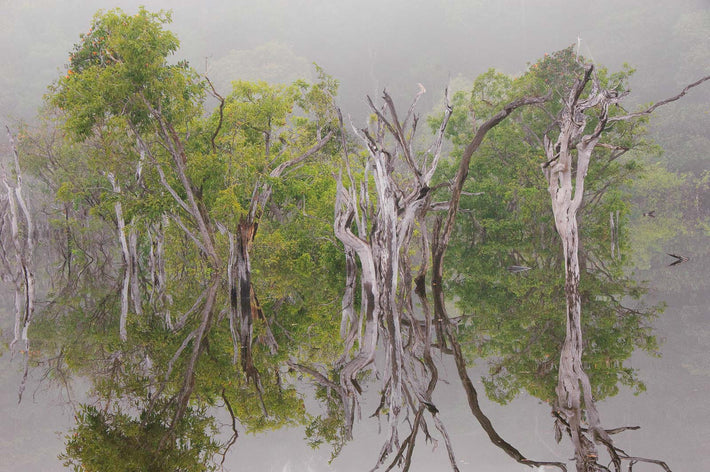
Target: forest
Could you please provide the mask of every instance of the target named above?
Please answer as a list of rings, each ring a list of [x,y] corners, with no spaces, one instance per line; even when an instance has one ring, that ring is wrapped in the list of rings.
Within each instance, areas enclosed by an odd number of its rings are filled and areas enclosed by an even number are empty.
[[[378,419],[378,449],[363,459],[367,470],[414,470],[415,454],[435,443],[445,450],[450,470],[464,470],[444,417],[449,405],[437,399],[443,376],[465,399],[456,411],[514,463],[540,470],[672,470],[663,457],[637,452],[624,444],[633,435],[659,434],[602,414],[597,404],[624,391],[644,392],[644,378],[627,362],[635,351],[657,352],[660,344],[652,325],[665,309],[661,301],[646,303],[647,285],[634,274],[634,265],[650,264],[650,248],[677,234],[708,234],[708,171],[694,174],[662,164],[662,149],[649,133],[653,115],[706,89],[710,75],[698,76],[645,105],[633,102],[631,65],[612,70],[584,55],[579,43],[532,59],[523,72],[513,75],[491,68],[463,87],[429,88],[416,82],[409,95],[382,90],[366,97],[367,115],[361,124],[339,102],[340,81],[318,65],[311,65],[311,78],[285,83],[236,79],[228,87],[179,56],[180,41],[170,28],[172,12],[139,8],[135,14],[118,9],[99,11],[68,53],[63,71],[48,87],[37,121],[8,123],[4,130],[9,144],[0,169],[0,270],[13,318],[5,351],[23,367],[16,400],[27,402],[27,381],[35,371],[47,383],[71,393],[76,378],[89,382],[90,394],[76,405],[74,426],[64,436],[63,467],[79,471],[219,471],[245,434],[300,427],[309,446],[328,450],[332,462],[357,435],[359,422]],[[550,411],[547,434],[568,448],[568,459],[538,451],[532,456],[500,432],[481,404],[481,396],[505,406],[524,394],[538,400]],[[686,253],[665,254],[671,266],[689,263]],[[486,366],[480,382],[469,373],[474,364]],[[428,113],[418,111],[425,99],[432,107]]]

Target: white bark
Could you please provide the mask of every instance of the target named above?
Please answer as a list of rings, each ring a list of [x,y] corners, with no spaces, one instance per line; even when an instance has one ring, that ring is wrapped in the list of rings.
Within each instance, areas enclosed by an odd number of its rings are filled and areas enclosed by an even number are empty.
[[[374,361],[375,353],[380,335],[384,339],[387,350],[383,382],[386,386],[387,395],[383,398],[389,411],[389,435],[380,454],[380,464],[399,443],[398,429],[406,406],[406,398],[425,398],[426,383],[405,368],[411,361],[412,353],[405,349],[402,318],[407,317],[409,326],[413,328],[411,309],[411,287],[400,287],[400,269],[409,267],[408,250],[417,217],[422,213],[430,202],[429,184],[440,158],[442,136],[452,109],[448,106],[444,121],[427,157],[421,165],[416,162],[412,143],[416,131],[417,119],[413,112],[415,104],[423,92],[421,88],[404,120],[400,121],[390,96],[385,92],[383,110],[377,109],[370,99],[371,110],[377,115],[376,128],[357,132],[367,147],[369,156],[364,175],[359,182],[355,181],[350,165],[347,147],[343,139],[349,187],[344,186],[342,174],[338,177],[338,184],[335,219],[335,234],[345,246],[346,255],[356,255],[360,262],[361,310],[358,326],[364,325],[364,332],[359,340],[357,353],[346,362],[358,331],[354,325],[356,318],[352,309],[357,265],[347,258],[347,285],[342,304],[341,332],[345,340],[344,365],[340,374],[341,386],[350,398],[350,403],[346,404],[346,431],[351,432],[353,412],[357,405],[356,397],[359,392],[356,376]],[[409,175],[402,180],[394,169],[401,163],[408,169]],[[371,178],[374,184],[375,202],[370,203],[367,182]],[[411,285],[411,277],[408,273],[404,280]],[[352,230],[355,223],[357,234]]]
[[[23,195],[23,182],[18,153],[13,137],[8,127],[7,130],[12,151],[15,175],[14,187],[10,183],[4,166],[0,170],[7,195],[10,214],[11,234],[15,255],[16,272],[15,277],[15,305],[16,311],[13,340],[11,344],[11,350],[20,339],[25,342],[25,351],[29,351],[28,329],[34,313],[35,293],[35,282],[32,268],[34,249],[34,230],[32,217]],[[20,219],[20,213],[22,217],[22,223]]]
[[[134,310],[137,315],[142,315],[142,304],[139,281],[139,276],[140,270],[138,252],[138,238],[135,218],[133,218],[128,231],[128,245],[130,260],[129,266],[131,271],[131,283],[130,292]]]
[[[542,139],[548,161],[541,166],[547,180],[557,232],[561,237],[565,263],[566,335],[561,353],[557,389],[557,413],[562,422],[566,425],[575,449],[576,469],[581,472],[610,469],[598,465],[596,443],[603,444],[610,456],[615,470],[621,471],[621,459],[636,461],[614,446],[609,434],[603,427],[592,393],[591,383],[583,367],[582,301],[579,289],[580,279],[578,213],[583,201],[585,180],[595,146],[610,147],[599,142],[608,124],[614,121],[626,121],[649,114],[659,106],[676,100],[686,94],[689,89],[710,79],[706,77],[686,87],[680,94],[657,103],[642,112],[613,117],[608,116],[609,107],[619,102],[629,92],[619,92],[602,88],[592,65],[585,65],[583,76],[576,81],[565,100],[563,108],[558,118],[559,133],[554,143],[547,135]],[[618,230],[618,222],[611,213],[612,239],[612,257],[619,254],[616,236]],[[584,134],[592,109],[598,123],[590,133]],[[585,87],[592,84],[586,98],[582,98]],[[669,470],[661,461],[650,461],[658,464]],[[585,419],[588,426],[582,426]]]
[[[131,264],[132,259],[128,244],[121,202],[117,200],[114,205],[115,214],[117,219],[118,235],[121,246],[124,264],[123,265],[123,279],[121,295],[121,311],[119,321],[119,336],[122,341],[127,341],[127,324],[130,289],[130,281],[132,273]],[[120,185],[116,180],[112,172],[107,172],[106,176],[112,186],[113,191],[120,196],[122,191]]]
[[[28,206],[24,198],[22,173],[19,161],[19,154],[13,137],[8,127],[6,128],[13,157],[15,176],[14,189],[9,182],[7,172],[4,166],[0,167],[0,174],[7,193],[10,214],[11,234],[15,255],[15,320],[13,332],[13,339],[10,345],[12,355],[14,355],[16,343],[21,339],[24,343],[24,351],[25,359],[23,376],[19,389],[19,400],[21,401],[29,369],[30,341],[28,331],[34,315],[35,293],[35,282],[33,270],[34,242],[34,229],[32,217]],[[20,211],[22,215],[22,222],[20,222]]]
[[[1,170],[3,182],[7,192],[10,221],[11,234],[15,257],[15,263],[13,280],[15,287],[14,303],[15,311],[13,335],[13,339],[10,344],[11,353],[14,357],[16,343],[21,339],[21,333],[23,322],[23,311],[22,307],[23,293],[23,287],[21,283],[22,275],[22,245],[20,241],[17,207],[13,189],[9,184],[4,166]]]
[[[150,254],[150,262],[151,278],[153,286],[151,294],[151,303],[156,307],[156,311],[162,310],[166,326],[170,331],[174,330],[171,313],[172,299],[171,295],[167,292],[165,265],[165,232],[169,224],[168,216],[163,214],[161,223],[152,226],[149,234],[151,243]]]

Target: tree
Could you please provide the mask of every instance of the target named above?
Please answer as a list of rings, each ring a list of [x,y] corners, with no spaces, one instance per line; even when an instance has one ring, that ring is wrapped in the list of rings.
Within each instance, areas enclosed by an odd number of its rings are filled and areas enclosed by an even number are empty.
[[[300,80],[287,87],[238,81],[226,99],[184,62],[170,65],[169,58],[179,45],[175,36],[164,28],[171,15],[140,10],[134,17],[117,10],[98,14],[72,54],[66,75],[54,85],[48,103],[59,110],[59,120],[76,150],[89,162],[90,177],[103,189],[97,193],[71,191],[89,176],[76,177],[76,169],[50,159],[37,165],[63,199],[93,208],[103,224],[117,233],[122,263],[110,257],[89,260],[87,266],[103,265],[115,281],[93,280],[84,286],[91,292],[83,309],[67,313],[82,330],[69,333],[71,349],[54,344],[67,364],[94,377],[100,399],[120,413],[110,420],[122,423],[120,398],[140,397],[146,414],[171,419],[163,432],[172,443],[196,401],[198,409],[221,400],[231,415],[253,431],[306,421],[305,407],[294,387],[282,383],[280,365],[291,356],[327,358],[328,353],[302,352],[306,341],[323,346],[333,324],[328,308],[309,308],[307,302],[333,298],[334,281],[321,287],[322,292],[302,281],[290,289],[278,274],[255,277],[251,251],[260,250],[264,260],[256,262],[256,270],[267,269],[280,252],[304,244],[308,238],[323,234],[323,216],[331,213],[321,200],[336,191],[329,178],[330,142],[337,130],[332,109],[337,83],[318,70],[319,81],[313,85]],[[327,239],[299,254],[299,271],[320,270],[325,278],[336,262],[333,242]],[[284,292],[283,296],[266,298],[272,312],[266,315],[255,290],[259,283]],[[211,116],[205,117],[202,102],[208,91],[221,103]],[[278,245],[270,251],[254,244],[258,227],[267,228],[265,243]],[[117,321],[119,328],[110,342],[94,343]],[[73,302],[78,294],[69,287],[54,303]],[[311,325],[283,328],[282,323],[296,319],[298,314]],[[302,231],[279,237],[279,230],[300,223]],[[120,280],[120,297],[113,296],[116,280]],[[232,366],[240,361],[243,378]],[[320,330],[309,329],[317,322]]]
[[[4,162],[0,162],[0,178],[6,192],[0,201],[2,212],[0,216],[0,229],[10,225],[10,234],[5,231],[0,232],[2,239],[0,254],[0,263],[3,270],[3,279],[10,279],[14,287],[14,321],[13,338],[10,344],[11,353],[14,358],[17,343],[22,341],[25,362],[24,373],[19,389],[19,401],[21,401],[28,373],[30,354],[30,339],[28,331],[34,317],[35,305],[34,248],[35,240],[33,217],[23,192],[23,173],[21,169],[19,152],[10,129],[6,126],[12,157],[12,172],[14,179],[10,176]]]
[[[557,369],[555,361],[564,338],[564,328],[556,321],[564,305],[562,274],[563,260],[559,253],[547,189],[538,171],[542,152],[537,141],[525,130],[538,129],[543,119],[535,109],[528,109],[497,127],[473,157],[470,176],[462,201],[463,210],[452,237],[452,258],[458,262],[446,279],[447,292],[466,315],[458,330],[463,338],[466,358],[472,362],[478,358],[488,359],[490,374],[484,380],[488,395],[497,401],[508,402],[523,390],[548,402],[554,400]],[[591,375],[595,398],[601,399],[618,391],[618,383],[640,390],[644,387],[631,368],[621,368],[621,364],[636,348],[655,349],[655,339],[650,334],[650,322],[657,310],[632,305],[626,300],[638,298],[644,290],[624,273],[630,253],[627,233],[620,233],[615,241],[621,252],[614,256],[610,251],[609,214],[627,215],[629,211],[627,185],[643,171],[632,159],[618,160],[591,169],[588,181],[588,197],[593,201],[582,209],[586,221],[580,230],[585,241],[581,255],[587,276],[581,290],[589,315],[582,321],[590,343],[586,347],[585,367]],[[456,94],[453,100],[456,111],[447,132],[454,144],[454,156],[462,152],[461,145],[471,136],[471,108],[481,118],[494,111],[492,104],[514,94],[519,86],[527,87],[538,69],[534,66],[527,75],[515,79],[493,71],[486,72],[474,82],[470,92]],[[559,88],[565,80],[550,72]],[[615,341],[621,338],[627,340],[622,347]]]
[[[580,63],[571,63],[578,71],[573,85],[560,96],[561,107],[550,129],[542,137],[546,160],[541,166],[548,183],[556,229],[561,239],[565,264],[566,332],[560,359],[556,406],[574,444],[577,470],[599,470],[598,455],[594,443],[599,442],[606,447],[616,470],[620,470],[622,458],[633,463],[641,459],[627,457],[625,453],[614,446],[609,433],[603,429],[593,398],[591,384],[582,364],[583,340],[581,325],[582,299],[580,289],[579,228],[577,216],[584,200],[585,182],[593,153],[600,148],[611,150],[611,160],[627,151],[629,147],[604,141],[612,125],[627,123],[650,114],[660,106],[680,98],[690,89],[710,79],[706,77],[689,85],[679,94],[636,113],[619,112],[614,108],[629,92],[625,90],[623,80],[606,82],[602,74],[597,72],[593,64]],[[551,60],[571,58],[571,48]],[[588,427],[586,431],[582,426],[583,402]]]
[[[349,182],[348,188],[343,184],[342,170],[339,177],[335,219],[335,234],[345,246],[347,275],[346,290],[342,303],[343,315],[341,334],[345,337],[344,364],[339,378],[348,434],[352,427],[356,396],[361,390],[355,377],[374,360],[378,337],[383,336],[386,341],[388,364],[380,407],[388,410],[390,434],[381,451],[378,465],[382,464],[389,453],[399,447],[398,428],[407,405],[419,413],[410,437],[413,444],[423,410],[430,401],[436,377],[423,362],[417,359],[416,350],[424,349],[424,358],[430,361],[428,335],[421,330],[413,312],[411,266],[408,253],[417,221],[422,218],[431,202],[429,186],[440,159],[443,134],[450,108],[446,114],[432,145],[426,153],[417,154],[413,145],[419,117],[413,114],[416,102],[425,91],[422,86],[404,119],[400,120],[391,97],[385,92],[383,97],[385,105],[379,110],[370,99],[369,104],[376,117],[372,129],[364,129],[358,132],[366,147],[368,153],[363,175],[356,182],[348,150],[345,144],[345,167]],[[361,307],[359,317],[355,313],[356,254],[360,265]],[[357,337],[359,351],[352,357],[348,357]],[[403,178],[399,179],[396,172],[401,165],[404,169]],[[410,341],[405,345],[404,329],[409,331]],[[445,436],[442,423],[434,416],[434,420]],[[374,183],[373,196],[369,189],[370,179]],[[359,333],[364,322],[364,333]],[[420,375],[418,367],[425,368]]]
[[[438,380],[437,369],[431,355],[433,326],[436,326],[438,349],[454,354],[473,414],[496,444],[517,460],[528,464],[542,465],[547,463],[528,460],[498,435],[478,404],[475,390],[465,370],[461,350],[445,310],[443,292],[443,258],[448,246],[472,155],[479,147],[487,133],[519,107],[545,101],[545,97],[527,97],[504,104],[503,109],[481,124],[474,136],[468,143],[454,180],[433,187],[432,181],[440,162],[443,138],[452,110],[447,103],[443,118],[436,128],[432,145],[426,152],[417,152],[414,146],[418,120],[413,109],[424,90],[422,86],[403,121],[399,117],[392,99],[385,91],[383,108],[378,108],[368,99],[374,118],[371,128],[358,131],[367,149],[363,175],[357,177],[345,142],[345,170],[350,186],[345,186],[340,174],[335,219],[335,233],[345,246],[347,274],[346,291],[343,300],[343,332],[346,357],[357,340],[358,349],[351,359],[347,357],[340,374],[340,393],[345,409],[346,432],[350,430],[360,388],[356,378],[374,359],[379,336],[386,345],[386,367],[380,403],[375,415],[386,410],[389,419],[390,433],[380,453],[377,466],[383,464],[388,455],[397,449],[392,465],[404,462],[404,470],[408,469],[419,428],[431,439],[423,415],[427,411],[444,438],[453,470],[457,470],[454,454],[445,428],[431,399]],[[415,278],[410,255],[414,232],[417,225],[422,237],[418,252],[420,268]],[[397,430],[406,409],[416,415],[409,434],[401,444]],[[425,279],[432,254],[432,287],[434,299],[434,322],[426,296]],[[361,304],[359,317],[355,315],[354,294],[358,267],[360,267]],[[447,213],[446,220],[436,217],[430,236],[426,220],[427,213],[444,209]],[[447,188],[453,193],[447,202],[434,202],[434,191]],[[424,320],[416,319],[414,307],[415,293],[423,311]],[[321,374],[315,378],[324,387],[327,383]],[[454,351],[446,347],[447,341]]]

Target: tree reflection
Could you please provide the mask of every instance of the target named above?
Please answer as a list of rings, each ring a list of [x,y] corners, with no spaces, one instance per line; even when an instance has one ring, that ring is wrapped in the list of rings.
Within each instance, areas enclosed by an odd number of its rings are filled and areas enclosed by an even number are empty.
[[[636,348],[651,350],[656,347],[649,325],[658,308],[630,307],[626,305],[641,294],[641,289],[624,274],[625,234],[619,231],[619,214],[628,211],[620,184],[640,170],[633,160],[619,158],[644,145],[639,121],[657,107],[678,99],[707,78],[690,85],[679,94],[634,114],[610,107],[626,95],[627,72],[612,74],[580,61],[570,48],[547,57],[532,66],[528,76],[513,82],[492,72],[478,79],[471,95],[471,104],[515,92],[517,86],[524,90],[553,89],[553,97],[541,107],[552,120],[546,129],[538,127],[547,120],[534,119],[537,112],[509,123],[511,128],[485,152],[478,155],[481,171],[475,199],[471,201],[471,216],[464,220],[459,247],[460,260],[471,261],[473,267],[455,268],[453,283],[461,304],[472,313],[469,325],[473,354],[494,354],[486,386],[490,396],[506,403],[522,389],[547,401],[553,408],[557,441],[566,430],[574,445],[576,466],[578,471],[609,470],[601,464],[595,444],[603,445],[614,470],[620,471],[624,460],[630,467],[643,460],[667,469],[667,465],[661,461],[630,456],[612,443],[611,434],[630,428],[604,429],[595,402],[619,391],[617,383],[643,389],[634,372],[622,365]],[[539,152],[546,161],[541,164],[552,203],[552,218],[541,224],[543,189],[528,177]],[[558,319],[561,312],[567,313],[564,332]],[[558,238],[564,251],[559,255],[558,244],[548,245]],[[604,227],[607,214],[611,220],[607,232]]]
[[[49,125],[24,142],[27,168],[55,193],[58,203],[46,202],[59,262],[49,299],[38,311],[32,334],[49,361],[42,366],[57,380],[79,375],[92,381],[92,398],[80,407],[62,459],[77,470],[214,470],[243,430],[257,432],[288,426],[304,426],[310,445],[329,444],[334,459],[353,434],[365,385],[377,385],[379,402],[371,416],[386,419],[387,429],[373,466],[409,470],[419,433],[427,441],[443,440],[452,469],[458,470],[453,443],[434,400],[443,356],[452,356],[470,412],[494,445],[520,464],[566,469],[566,463],[527,456],[500,434],[482,409],[467,367],[484,358],[490,369],[482,384],[490,398],[505,404],[523,392],[545,401],[553,409],[555,437],[571,436],[579,471],[604,470],[595,445],[603,444],[615,469],[644,460],[668,469],[663,462],[630,456],[613,444],[610,435],[633,427],[604,429],[594,403],[616,394],[621,386],[644,390],[636,372],[623,364],[635,349],[656,350],[649,323],[659,310],[636,303],[644,290],[627,273],[629,247],[623,222],[630,209],[624,187],[641,169],[626,153],[645,146],[639,116],[608,108],[624,96],[628,70],[616,74],[584,64],[569,48],[542,59],[517,79],[490,71],[475,81],[471,93],[446,96],[442,116],[432,119],[431,147],[420,148],[416,103],[425,91],[422,85],[406,114],[400,114],[386,91],[380,105],[368,98],[373,116],[367,127],[350,136],[334,105],[336,82],[318,70],[319,82],[282,87],[240,82],[226,99],[184,63],[173,66],[165,60],[177,47],[176,37],[162,28],[170,16],[145,12],[130,18],[118,10],[96,17],[93,30],[76,46],[68,74],[55,85],[49,100],[66,135]],[[298,380],[309,378],[324,412],[315,418],[307,412]],[[115,41],[110,31],[144,32],[157,48]],[[228,440],[217,442],[217,408],[229,415]],[[210,89],[220,108],[205,118],[202,99]],[[443,153],[446,136],[454,143],[450,161]],[[461,316],[448,316],[453,303]]]
[[[45,128],[31,131],[24,143],[28,168],[48,186],[56,198],[42,202],[58,249],[49,260],[60,259],[50,292],[33,335],[52,364],[46,364],[50,377],[87,377],[93,388],[88,404],[82,407],[76,440],[69,439],[67,455],[73,465],[94,468],[102,447],[112,456],[142,443],[170,468],[208,469],[216,451],[225,453],[234,440],[221,444],[205,441],[217,407],[230,415],[233,440],[239,428],[256,432],[312,421],[286,369],[287,359],[333,362],[337,354],[331,340],[337,331],[332,302],[340,284],[338,251],[330,236],[334,186],[330,174],[330,150],[324,148],[334,133],[332,103],[337,84],[319,70],[320,83],[312,85],[299,81],[287,87],[240,82],[226,99],[211,89],[222,105],[209,117],[201,106],[209,84],[184,62],[173,66],[168,60],[179,42],[164,26],[171,15],[140,10],[134,17],[118,10],[98,14],[70,56],[67,75],[56,82],[47,98],[48,118]],[[137,469],[153,470],[141,453],[136,452]],[[123,469],[135,471],[127,455]]]
[[[74,470],[101,471],[128,470],[173,471],[204,471],[216,469],[210,459],[223,447],[213,439],[217,432],[214,419],[203,411],[188,408],[176,426],[170,423],[175,414],[170,405],[145,400],[136,402],[123,410],[116,402],[102,410],[92,406],[82,406],[76,417],[77,424],[67,438],[66,451],[60,457],[66,467],[72,466]]]

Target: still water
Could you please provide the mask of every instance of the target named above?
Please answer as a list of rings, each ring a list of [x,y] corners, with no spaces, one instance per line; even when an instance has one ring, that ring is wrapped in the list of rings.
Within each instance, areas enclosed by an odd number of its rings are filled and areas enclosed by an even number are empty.
[[[706,400],[710,387],[710,345],[709,276],[710,258],[706,236],[667,242],[668,252],[681,252],[690,256],[687,262],[669,268],[670,258],[662,253],[653,256],[647,269],[639,271],[638,276],[649,280],[650,289],[644,300],[649,304],[664,301],[667,309],[654,321],[654,331],[660,342],[659,357],[637,352],[624,364],[636,369],[647,390],[635,396],[627,387],[598,404],[604,427],[640,426],[640,430],[622,432],[614,437],[616,445],[632,455],[664,460],[673,471],[706,471],[710,463],[706,453],[710,448],[710,403]],[[17,404],[17,390],[21,379],[22,361],[12,360],[4,347],[0,368],[2,425],[0,429],[1,471],[64,471],[58,456],[63,450],[65,436],[74,423],[74,407],[86,397],[87,384],[78,379],[73,382],[69,393],[43,378],[41,369],[32,369],[22,404]],[[377,407],[376,387],[364,386],[363,419],[355,424],[354,438],[331,463],[327,445],[315,450],[307,445],[303,428],[288,428],[261,434],[241,434],[226,457],[223,470],[262,471],[368,471],[374,464],[382,442],[382,424],[368,415]],[[573,451],[565,437],[559,445],[555,441],[550,406],[524,393],[505,406],[486,399],[479,378],[488,372],[484,361],[470,367],[469,373],[479,391],[481,407],[501,436],[530,459],[567,462],[571,471]],[[529,470],[526,466],[518,464],[491,443],[484,431],[469,413],[453,361],[439,357],[441,381],[433,397],[451,436],[460,470],[483,471]],[[425,443],[422,438],[415,451],[411,471],[451,470],[443,443]],[[3,316],[3,339],[8,342],[10,307],[5,305]],[[654,464],[637,464],[633,471],[662,470]],[[319,407],[317,402],[306,398],[306,405],[316,413]],[[218,414],[219,420],[228,432],[228,417]],[[308,396],[310,386],[304,382],[298,388]]]

